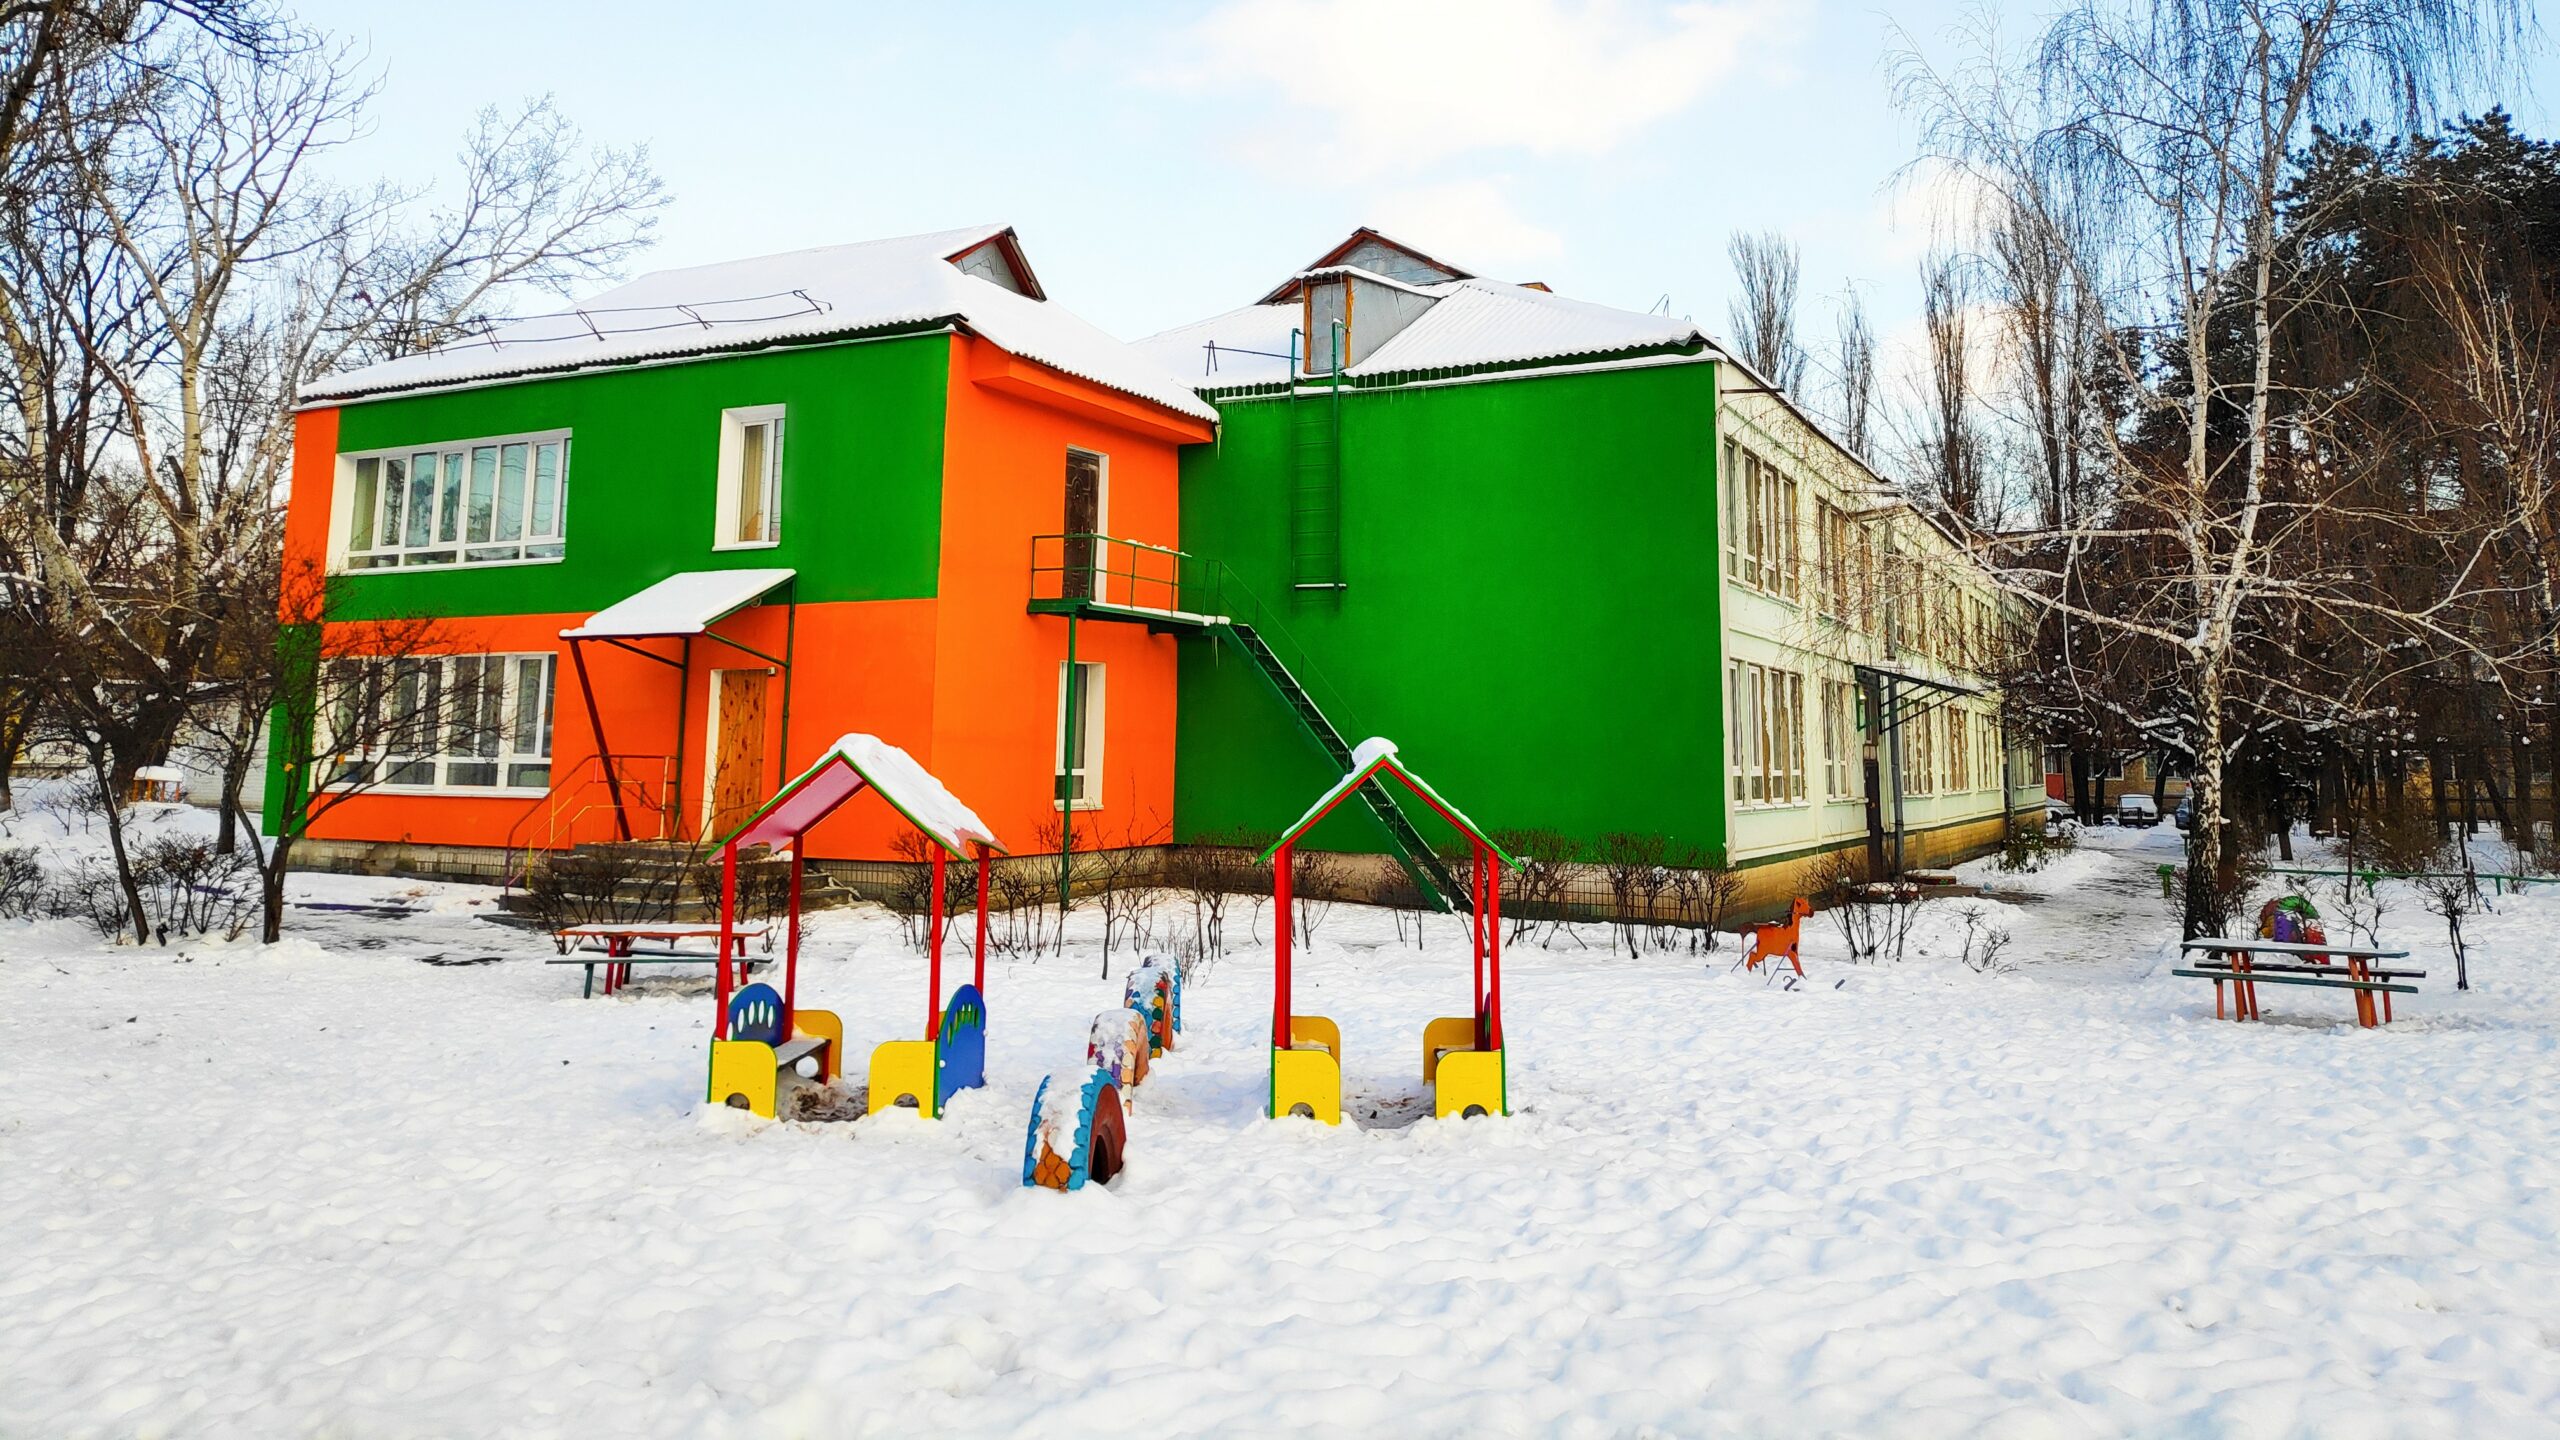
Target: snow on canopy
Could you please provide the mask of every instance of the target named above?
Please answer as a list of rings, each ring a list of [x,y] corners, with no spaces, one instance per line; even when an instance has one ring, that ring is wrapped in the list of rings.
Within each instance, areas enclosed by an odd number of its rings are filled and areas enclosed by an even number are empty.
[[[759,600],[796,576],[791,568],[683,572],[665,578],[592,615],[584,624],[560,632],[564,639],[642,638],[701,634],[720,619]]]
[[[808,769],[789,782],[732,838],[735,845],[786,845],[868,787],[951,854],[966,856],[974,843],[1002,853],[1006,849],[980,818],[905,751],[870,734],[852,733],[839,737]]]
[[[982,336],[1007,352],[1194,418],[1215,421],[1217,415],[1184,385],[1132,348],[1057,305],[966,270],[991,241],[1013,242],[1009,226],[985,225],[649,273],[590,299],[570,313],[522,318],[436,349],[328,376],[303,387],[302,402],[316,404],[426,387],[487,383],[538,373],[903,328],[955,327]]]
[[[1503,865],[1517,864],[1477,824],[1402,762],[1396,744],[1383,737],[1371,737],[1354,748],[1349,769],[1264,851],[1260,859],[1269,860],[1283,846],[1297,840],[1343,798],[1383,769],[1391,772],[1440,809],[1463,833],[1492,850]]]
[[[1355,379],[1488,365],[1597,358],[1641,350],[1711,345],[1703,331],[1686,319],[1627,311],[1504,282],[1472,277],[1438,284],[1396,286],[1431,300],[1430,306],[1385,343],[1343,373]],[[1303,321],[1302,306],[1291,300],[1246,307],[1136,341],[1136,348],[1201,390],[1290,380],[1290,337]],[[1218,345],[1215,372],[1208,370],[1211,343]]]

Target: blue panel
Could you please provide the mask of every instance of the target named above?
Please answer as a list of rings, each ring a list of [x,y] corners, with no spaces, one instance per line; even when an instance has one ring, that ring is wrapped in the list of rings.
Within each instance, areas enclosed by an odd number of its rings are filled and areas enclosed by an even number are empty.
[[[986,1013],[982,996],[974,985],[962,984],[948,1002],[940,1029],[937,1051],[936,1109],[959,1089],[983,1087],[986,1040]]]
[[[734,994],[729,1004],[727,1030],[729,1039],[778,1044],[786,1037],[782,997],[770,984],[758,982],[747,985]]]

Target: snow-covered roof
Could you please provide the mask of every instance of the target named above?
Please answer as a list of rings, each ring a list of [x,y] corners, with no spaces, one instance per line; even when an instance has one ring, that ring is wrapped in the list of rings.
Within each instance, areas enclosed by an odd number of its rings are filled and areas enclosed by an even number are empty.
[[[584,624],[561,631],[562,639],[607,639],[699,635],[723,617],[756,602],[795,576],[794,569],[778,568],[684,572],[672,575],[592,615]]]
[[[1704,333],[1687,319],[1627,311],[1506,282],[1469,278],[1432,285],[1399,285],[1433,302],[1376,351],[1343,372],[1354,378],[1504,364],[1572,360],[1669,347],[1711,345]],[[1139,340],[1135,347],[1200,390],[1289,381],[1291,334],[1302,324],[1302,307],[1295,300],[1246,307]]]
[[[958,261],[1001,238],[1009,255],[1019,255],[1008,226],[986,225],[650,273],[593,298],[572,312],[500,322],[483,336],[322,378],[303,387],[303,403],[323,403],[423,388],[492,383],[537,374],[911,327],[951,326],[976,334],[1015,355],[1194,418],[1213,421],[1217,415],[1187,387],[1130,347],[1059,306],[962,269]],[[1036,292],[1023,264],[1019,278]]]
[[[1516,864],[1479,826],[1403,763],[1396,745],[1385,737],[1371,737],[1354,748],[1348,770],[1263,852],[1262,859],[1268,860],[1283,846],[1298,839],[1351,792],[1383,770],[1391,772],[1439,810],[1471,838],[1487,846],[1505,865]]]
[[[974,844],[1002,853],[1005,848],[981,819],[904,750],[867,733],[847,733],[831,744],[808,769],[786,784],[733,838],[737,845],[795,843],[798,836],[868,787],[951,854],[966,856]]]

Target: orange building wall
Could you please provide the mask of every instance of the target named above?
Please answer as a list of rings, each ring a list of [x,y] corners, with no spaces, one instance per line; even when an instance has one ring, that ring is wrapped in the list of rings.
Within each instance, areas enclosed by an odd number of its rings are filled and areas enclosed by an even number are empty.
[[[1210,438],[1209,428],[1008,356],[983,340],[955,340],[947,421],[932,766],[1014,851],[1045,850],[1039,835],[1059,818],[1054,796],[1060,668],[1067,655],[1066,619],[1030,614],[1032,537],[1064,530],[1066,452],[1071,446],[1107,455],[1105,529],[1111,535],[1170,547],[1178,544],[1178,446]],[[1178,641],[1135,624],[1085,622],[1078,627],[1078,659],[1105,665],[1101,809],[1077,812],[1080,844],[1171,838]]]
[[[974,337],[952,341],[937,599],[801,605],[798,609],[787,757],[780,676],[768,692],[767,752],[774,782],[807,767],[839,734],[867,730],[909,750],[1018,852],[1035,852],[1058,815],[1053,799],[1059,672],[1066,655],[1066,619],[1028,614],[1032,537],[1064,529],[1065,453],[1072,446],[1108,456],[1105,529],[1115,537],[1178,546],[1178,447],[1211,439],[1210,427],[1020,360]],[[1079,627],[1079,658],[1106,666],[1102,808],[1077,812],[1080,844],[1168,839],[1172,820],[1178,641],[1132,624],[1087,622]],[[615,837],[608,791],[594,783],[550,798],[368,793],[338,806],[313,829],[318,838],[480,846],[587,843]],[[765,660],[698,638],[685,682],[682,741],[675,733],[677,672],[602,643],[583,646],[607,745],[625,762],[682,754],[681,818],[688,835],[701,826],[711,738],[708,710],[714,669],[765,666]],[[555,786],[579,777],[597,751],[587,708],[562,630],[584,622],[584,613],[454,618],[429,647],[447,653],[551,653],[559,656],[553,734]],[[338,434],[337,411],[315,410],[296,417],[295,482],[287,516],[288,554],[324,556]],[[904,825],[885,805],[855,803],[813,832],[808,853],[823,859],[892,859]],[[720,622],[716,629],[772,656],[785,653],[785,607],[766,604]],[[673,657],[679,642],[649,639],[641,647]]]
[[[930,749],[935,601],[914,600],[804,605],[798,608],[787,771],[775,765],[773,781],[804,768],[836,737],[852,729],[873,732],[923,758]],[[553,802],[524,795],[485,797],[374,792],[335,807],[312,830],[319,838],[483,846],[534,844],[555,831],[561,844],[614,839],[609,793],[601,784],[587,784]],[[676,754],[677,671],[610,646],[589,641],[583,649],[607,743],[628,774],[665,774],[657,760]],[[460,618],[444,622],[428,647],[440,653],[552,653],[559,656],[553,731],[555,785],[571,781],[596,753],[592,724],[562,630],[584,622],[584,614]],[[680,814],[690,834],[700,825],[709,745],[707,706],[713,669],[765,667],[764,660],[697,638],[686,686]],[[854,805],[812,833],[809,853],[820,858],[892,858],[891,842],[903,825],[886,806]],[[775,604],[743,612],[715,628],[773,656],[784,654],[785,610]],[[769,763],[782,754],[782,689],[779,675],[769,682],[766,751]],[[677,655],[679,641],[635,642],[654,653]],[[362,632],[358,627],[328,626],[332,637]]]

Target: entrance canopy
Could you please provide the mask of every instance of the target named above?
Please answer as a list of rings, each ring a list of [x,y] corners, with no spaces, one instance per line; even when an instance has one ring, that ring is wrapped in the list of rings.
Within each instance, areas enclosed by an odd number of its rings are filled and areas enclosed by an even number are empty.
[[[1348,772],[1329,789],[1259,857],[1267,862],[1283,848],[1292,845],[1363,784],[1384,773],[1396,778],[1470,840],[1485,847],[1506,866],[1518,864],[1477,825],[1401,762],[1395,743],[1382,737],[1372,737],[1355,748]]]
[[[561,631],[561,637],[570,640],[609,640],[703,635],[717,621],[760,601],[795,578],[792,569],[741,569],[675,573],[592,615],[584,625]]]
[[[1001,853],[1006,849],[974,812],[902,749],[866,733],[840,736],[812,766],[787,784],[730,839],[732,847],[787,845],[868,787],[948,853],[966,858],[974,845]]]

